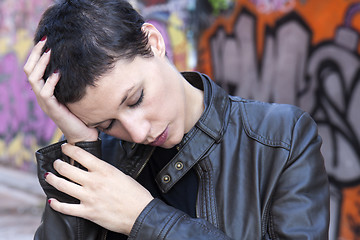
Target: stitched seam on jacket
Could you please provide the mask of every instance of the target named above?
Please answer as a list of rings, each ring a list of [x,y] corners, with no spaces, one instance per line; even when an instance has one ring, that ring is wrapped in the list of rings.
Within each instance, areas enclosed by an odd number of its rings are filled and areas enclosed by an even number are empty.
[[[196,207],[196,213],[197,217],[202,217],[203,215],[202,207],[200,207],[204,205],[200,203],[203,195],[202,184],[203,186],[203,172],[200,165],[198,164],[196,164],[196,168],[195,168],[199,179],[198,190],[197,194]]]
[[[78,217],[76,217],[76,226],[77,236],[79,240],[83,240],[84,239],[83,235],[83,231],[81,219]]]
[[[135,227],[137,227],[133,230],[135,230],[132,235],[132,232],[130,232],[129,239],[136,239],[136,237],[142,224],[143,224],[146,218],[150,213],[153,208],[160,203],[156,202],[152,207],[151,205],[151,208],[147,210],[147,212],[142,217],[138,223]],[[132,237],[134,238],[131,238]]]
[[[276,232],[273,219],[273,215],[271,214],[271,210],[269,213],[269,226],[268,226],[270,238],[275,240],[278,239],[279,239],[276,233]]]
[[[206,166],[208,171],[206,173],[208,180],[208,192],[210,204],[209,203],[210,207],[209,212],[211,212],[211,223],[215,225],[217,227],[219,227],[218,219],[218,213],[216,205],[216,196],[214,192],[215,187],[213,185],[212,171],[212,167],[211,163],[208,158],[203,160],[206,162],[204,162]]]
[[[261,143],[272,147],[281,147],[287,150],[290,150],[290,144],[287,143],[281,140],[272,140],[265,137],[259,134],[252,129],[249,123],[249,121],[247,117],[248,114],[246,108],[244,104],[246,103],[242,102],[241,103],[241,108],[244,110],[245,114],[241,114],[243,120],[244,126],[245,124],[244,129],[247,135],[252,138]]]
[[[296,128],[299,123],[300,119],[304,117],[306,113],[305,111],[304,114],[303,112],[297,120],[293,127],[291,135],[291,143],[293,142],[293,138],[294,134]],[[286,167],[287,169],[289,162],[289,161],[293,152],[292,145],[290,145],[288,156],[286,163],[285,169]]]
[[[185,214],[181,215],[176,213],[174,213],[171,217],[168,222],[161,231],[158,237],[156,238],[159,239],[166,239],[166,237],[172,228],[179,220],[180,219],[185,217]],[[161,238],[160,238],[161,236],[162,235],[165,237]],[[164,235],[163,233],[164,231]]]
[[[195,224],[199,226],[204,230],[205,230],[209,233],[212,233],[217,236],[221,236],[221,237],[223,236],[218,234],[220,233],[217,231],[215,231],[210,228],[209,228],[204,224],[203,224],[200,222],[187,218],[183,219],[189,223],[194,224]],[[215,229],[217,229],[216,227]]]
[[[276,232],[276,223],[274,220],[274,216],[271,212],[271,210],[269,210],[270,223],[271,227],[271,231],[269,231],[270,237],[275,240],[280,239],[277,233]],[[291,143],[293,142],[293,138],[294,134],[296,128],[299,123],[300,119],[304,117],[306,113],[307,112],[303,112],[298,118],[292,129],[291,134]],[[282,170],[283,172],[289,165],[289,161],[291,157],[292,153],[292,144],[289,144],[289,149],[288,156],[286,162],[286,164]]]

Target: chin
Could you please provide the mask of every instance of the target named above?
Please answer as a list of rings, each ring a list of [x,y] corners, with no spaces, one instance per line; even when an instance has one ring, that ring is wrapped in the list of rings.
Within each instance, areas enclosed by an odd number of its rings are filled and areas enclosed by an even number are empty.
[[[181,142],[182,138],[178,139],[180,140],[173,141],[173,139],[169,139],[161,146],[159,146],[166,149],[170,149],[174,147]]]
[[[166,143],[165,143],[159,147],[162,147],[160,148],[170,149],[174,147],[175,145],[176,147],[176,144]]]

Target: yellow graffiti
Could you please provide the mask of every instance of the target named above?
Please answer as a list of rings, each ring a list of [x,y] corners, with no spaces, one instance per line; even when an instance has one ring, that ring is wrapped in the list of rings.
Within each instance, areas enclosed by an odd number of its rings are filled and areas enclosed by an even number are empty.
[[[14,52],[15,52],[19,62],[21,63],[24,62],[27,57],[29,49],[31,48],[33,44],[30,36],[29,35],[28,31],[24,29],[22,29],[17,31],[16,36],[17,41],[13,48]]]
[[[9,46],[8,42],[10,42],[9,38],[7,37],[1,37],[0,40],[0,54],[1,56],[6,54],[8,51],[8,44]]]
[[[58,127],[55,132],[51,141],[51,143],[54,143],[59,141],[63,134]]]
[[[0,139],[0,160],[3,156],[4,158],[5,152],[5,148],[6,150],[5,143],[5,142]]]
[[[4,140],[0,139],[0,158],[4,159],[12,162],[7,162],[14,166],[19,167],[24,166],[24,163],[35,162],[35,152],[43,146],[38,144],[38,139],[34,136],[27,136],[27,148],[24,143],[25,141],[25,136],[23,133],[19,133],[13,138],[12,138],[11,142],[7,144]],[[54,134],[52,141],[49,144],[56,142],[60,139],[62,135],[61,130],[57,129]]]
[[[173,60],[176,67],[181,71],[187,70],[187,56],[188,46],[186,36],[184,30],[183,32],[184,24],[180,18],[178,17],[176,13],[172,13],[168,20],[169,21],[168,30],[169,35],[172,46],[173,52]]]
[[[24,135],[21,133],[14,138],[13,138],[8,147],[7,154],[10,159],[13,159],[16,166],[20,166],[23,165],[24,161],[25,162],[31,161],[29,160],[34,158],[32,158],[32,153],[30,153],[27,149],[23,147],[24,139]]]
[[[33,43],[28,31],[24,29],[21,29],[16,32],[16,36],[14,37],[15,41],[12,40],[9,36],[1,37],[0,40],[0,56],[3,56],[9,53],[15,53],[19,63],[23,64],[27,57],[29,52],[29,50],[33,45]]]

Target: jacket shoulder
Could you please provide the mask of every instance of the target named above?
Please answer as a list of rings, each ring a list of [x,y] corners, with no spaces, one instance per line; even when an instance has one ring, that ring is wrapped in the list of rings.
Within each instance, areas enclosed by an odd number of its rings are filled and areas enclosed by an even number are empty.
[[[237,102],[238,102],[241,113],[241,116],[244,129],[247,135],[259,142],[274,147],[281,147],[290,150],[293,132],[296,125],[301,116],[308,114],[299,108],[295,106],[287,104],[268,103],[238,98],[231,98]]]

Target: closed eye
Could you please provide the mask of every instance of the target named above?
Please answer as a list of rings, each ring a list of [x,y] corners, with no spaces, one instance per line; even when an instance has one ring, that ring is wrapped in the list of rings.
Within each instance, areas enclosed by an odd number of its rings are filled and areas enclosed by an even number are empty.
[[[103,128],[99,127],[100,130],[106,132],[110,131],[112,128],[115,122],[115,119],[112,119],[109,125],[107,126],[109,127]]]
[[[136,103],[135,103],[131,105],[129,105],[129,107],[134,108],[138,107],[142,102],[144,97],[144,90],[142,90],[139,98]]]

